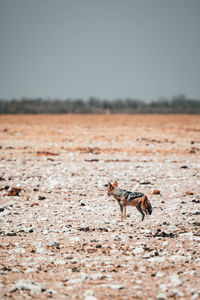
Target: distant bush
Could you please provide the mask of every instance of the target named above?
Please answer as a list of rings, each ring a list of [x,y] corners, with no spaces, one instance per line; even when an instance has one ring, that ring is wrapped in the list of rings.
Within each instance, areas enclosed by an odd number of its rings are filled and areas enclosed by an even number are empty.
[[[18,99],[8,100],[0,99],[0,114],[42,114],[46,113],[53,114],[69,113],[76,114],[102,114],[109,113],[114,114],[121,113],[130,114],[143,113],[141,114],[150,113],[157,113],[168,114],[172,113],[191,114],[200,114],[200,100],[189,99],[182,95],[178,95],[170,100],[162,98],[156,101],[148,102],[143,101],[134,99],[116,99],[112,101],[108,100],[103,100],[96,98],[91,98],[86,101],[79,99],[71,99],[61,100],[57,99],[53,100],[39,98],[35,99],[24,98],[19,100]]]

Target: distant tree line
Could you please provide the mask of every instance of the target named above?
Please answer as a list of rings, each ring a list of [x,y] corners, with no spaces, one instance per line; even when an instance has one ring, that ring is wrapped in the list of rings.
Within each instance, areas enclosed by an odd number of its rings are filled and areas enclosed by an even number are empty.
[[[61,100],[57,99],[53,100],[40,98],[36,99],[24,98],[19,100],[17,99],[8,100],[0,99],[0,114],[41,114],[45,113],[54,114],[68,113],[77,114],[100,114],[109,113],[114,114],[121,113],[132,114],[143,113],[141,114],[150,113],[157,113],[168,114],[172,113],[189,114],[200,114],[200,100],[194,99],[188,99],[183,95],[179,95],[169,100],[169,99],[162,98],[155,101],[147,102],[130,98],[126,99],[104,100],[96,98],[91,98],[87,100],[77,99],[72,100],[72,99]]]

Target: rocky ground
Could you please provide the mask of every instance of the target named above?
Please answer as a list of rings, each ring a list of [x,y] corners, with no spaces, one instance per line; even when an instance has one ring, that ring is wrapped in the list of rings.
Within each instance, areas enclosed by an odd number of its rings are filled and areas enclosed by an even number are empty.
[[[82,299],[87,300],[108,299],[200,299],[200,138],[200,116],[69,116],[47,116],[0,116],[0,299]],[[146,193],[153,207],[153,214],[142,222],[140,213],[134,207],[127,207],[127,221],[120,222],[120,211],[117,203],[107,196],[105,183],[117,179],[119,187]]]

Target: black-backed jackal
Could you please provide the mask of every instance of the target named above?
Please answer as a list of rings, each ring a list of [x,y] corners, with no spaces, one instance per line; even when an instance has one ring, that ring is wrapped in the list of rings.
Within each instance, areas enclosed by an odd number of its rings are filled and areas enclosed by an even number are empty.
[[[124,189],[122,189],[118,188],[118,184],[116,180],[112,185],[109,181],[108,184],[108,188],[107,192],[108,196],[113,196],[117,201],[120,207],[121,213],[121,220],[123,221],[124,218],[126,218],[126,207],[129,206],[135,206],[137,209],[142,215],[142,221],[144,220],[145,214],[147,215],[151,215],[152,213],[152,208],[151,204],[146,195],[140,192],[131,192]]]

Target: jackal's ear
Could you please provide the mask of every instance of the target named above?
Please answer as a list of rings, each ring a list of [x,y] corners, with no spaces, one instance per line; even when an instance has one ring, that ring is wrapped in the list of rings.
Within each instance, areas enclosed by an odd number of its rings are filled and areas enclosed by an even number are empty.
[[[108,187],[111,191],[113,189],[113,185],[109,182],[108,183]]]
[[[118,183],[116,179],[113,185],[115,187],[119,186],[118,185]]]

